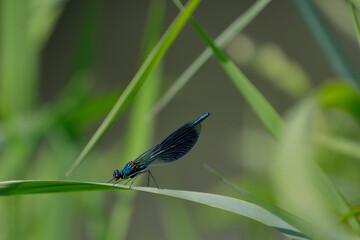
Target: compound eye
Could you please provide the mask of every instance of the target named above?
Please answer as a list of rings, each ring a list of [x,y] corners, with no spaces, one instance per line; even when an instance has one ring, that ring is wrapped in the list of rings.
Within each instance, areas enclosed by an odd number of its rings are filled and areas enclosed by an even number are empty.
[[[119,170],[115,170],[113,174],[113,178],[116,180],[118,180],[120,178],[120,174]]]

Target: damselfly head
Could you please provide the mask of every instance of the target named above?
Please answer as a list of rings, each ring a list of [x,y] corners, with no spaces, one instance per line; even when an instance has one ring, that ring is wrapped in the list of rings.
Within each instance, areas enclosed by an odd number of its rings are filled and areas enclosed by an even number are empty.
[[[119,170],[115,170],[113,174],[113,178],[108,181],[107,183],[109,183],[115,180],[115,184],[117,180],[121,178],[122,178],[122,174]]]
[[[123,177],[122,176],[122,175],[120,171],[119,170],[115,170],[113,174],[113,179],[117,181],[118,180]]]

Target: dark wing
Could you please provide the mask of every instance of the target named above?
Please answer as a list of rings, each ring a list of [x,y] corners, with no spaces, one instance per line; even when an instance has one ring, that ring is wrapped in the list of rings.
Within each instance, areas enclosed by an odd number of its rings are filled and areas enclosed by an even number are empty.
[[[175,161],[181,158],[189,152],[193,147],[197,141],[199,137],[201,130],[201,124],[194,124],[193,122],[189,122],[184,125],[170,135],[164,140],[159,144],[157,145],[157,149],[149,161],[152,166],[162,165],[170,163]]]
[[[197,141],[199,137],[201,130],[201,122],[208,117],[211,113],[209,112],[204,114],[194,121],[185,124],[166,138],[161,143],[154,146],[142,154],[133,161],[140,166],[147,166],[151,164],[152,166],[161,165],[167,164],[175,161],[179,159],[188,153],[193,147]]]
[[[150,164],[153,160],[153,157],[157,155],[159,148],[159,144],[157,144],[146,151],[137,157],[134,161],[134,163],[139,165],[140,166],[144,165],[146,166]]]

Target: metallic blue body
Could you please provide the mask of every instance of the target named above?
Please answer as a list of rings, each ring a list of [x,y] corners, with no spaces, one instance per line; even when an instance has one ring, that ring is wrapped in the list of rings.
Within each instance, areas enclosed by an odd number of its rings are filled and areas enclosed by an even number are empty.
[[[204,114],[193,122],[188,122],[171,134],[164,140],[161,143],[154,146],[143,153],[134,160],[127,163],[125,167],[121,171],[117,170],[114,171],[112,180],[126,179],[133,178],[141,174],[146,172],[152,176],[150,170],[142,171],[149,166],[155,166],[167,164],[178,160],[187,154],[193,147],[197,141],[201,132],[201,122],[207,118],[211,113],[209,112]]]
[[[212,113],[210,112],[208,112],[204,114],[192,123],[194,124],[192,125],[195,125],[202,122],[204,120]]]

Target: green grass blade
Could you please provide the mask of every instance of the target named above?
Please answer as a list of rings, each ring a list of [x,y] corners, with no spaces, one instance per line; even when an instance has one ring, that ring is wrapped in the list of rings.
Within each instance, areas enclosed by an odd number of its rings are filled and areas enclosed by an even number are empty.
[[[208,35],[194,19],[190,19],[191,23],[198,32],[199,34],[211,48],[218,59],[220,64],[233,82],[243,95],[257,115],[263,123],[276,139],[280,140],[281,133],[285,125],[283,120],[264,97],[248,79],[226,55],[213,41]]]
[[[357,15],[354,5],[350,0],[349,3],[349,4],[353,17],[354,26],[357,37],[358,43],[360,47],[360,25]]]
[[[169,102],[188,82],[201,68],[210,58],[214,54],[209,47],[200,54],[180,76],[170,88],[166,92],[159,100],[154,107],[150,112],[149,117],[152,118],[162,110]],[[270,0],[258,0],[254,5],[249,8],[246,12],[239,17],[231,24],[217,37],[215,41],[218,46],[222,48],[225,46],[242,30],[266,7]]]
[[[259,198],[256,196],[240,188],[234,184],[230,182],[221,175],[218,173],[213,169],[206,165],[204,166],[213,174],[218,178],[231,187],[237,192],[252,202],[262,207],[280,218],[309,236],[314,238],[318,235],[318,231],[312,226],[308,223],[296,216],[272,204],[271,203]]]
[[[360,0],[348,0],[352,2],[352,5],[353,3],[355,7],[356,6],[359,10],[360,8]]]
[[[105,119],[97,130],[66,174],[68,177],[71,173],[92,150],[111,126],[125,109],[140,88],[155,68],[184,26],[200,2],[200,0],[190,0],[185,10],[181,11],[181,12],[162,37],[158,43],[146,59],[127,87]]]
[[[293,4],[294,4],[313,35],[319,46],[322,50],[327,59],[332,67],[339,77],[343,78],[348,81],[353,85],[359,90],[360,80],[356,72],[350,63],[340,46],[336,41],[333,35],[330,31],[326,23],[318,12],[314,5],[311,1],[304,1],[292,0]]]
[[[10,196],[31,194],[54,193],[74,192],[85,191],[113,190],[115,188],[110,184],[100,184],[89,182],[60,181],[52,181],[34,180],[36,181],[26,180],[23,181],[19,180],[15,180],[13,181],[6,181],[0,182],[0,196]],[[121,189],[128,189],[127,185],[122,187],[120,185],[117,186]]]
[[[137,187],[133,186],[131,189],[127,186],[123,185],[115,185],[103,183],[66,181],[55,181],[27,180],[19,181],[10,181],[0,182],[0,196],[9,196],[29,194],[62,193],[69,192],[90,191],[113,190],[134,190],[158,194],[182,199],[202,204],[241,215],[259,222],[276,229],[291,239],[308,239],[295,228],[262,207],[256,205],[245,201],[225,196],[207,193],[188,191],[173,190],[144,187]]]
[[[281,136],[281,132],[284,130],[285,124],[283,120],[280,116],[276,111],[265,98],[247,78],[237,67],[233,62],[222,59],[222,65],[225,70],[238,89],[239,89],[254,111],[263,123],[265,126],[276,139],[279,140]]]
[[[32,43],[29,38],[29,23],[30,1],[25,0],[19,1],[0,0],[0,5],[0,90],[0,115],[5,120],[19,114],[23,114],[31,109],[35,99],[36,87],[37,84],[36,79],[38,61]]]

